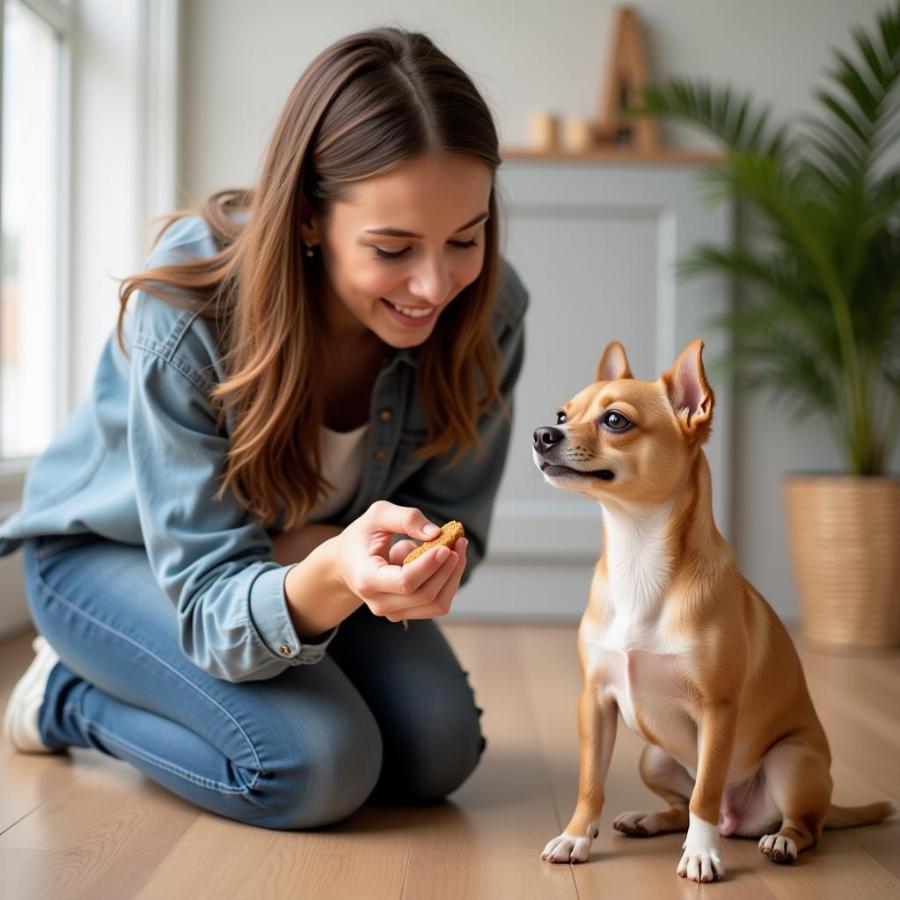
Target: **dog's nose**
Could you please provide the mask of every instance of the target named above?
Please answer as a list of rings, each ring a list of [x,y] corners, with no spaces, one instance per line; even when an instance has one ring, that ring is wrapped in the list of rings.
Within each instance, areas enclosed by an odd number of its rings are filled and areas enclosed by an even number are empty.
[[[543,452],[550,449],[555,445],[564,439],[565,435],[560,429],[548,426],[536,429],[533,434],[533,448],[539,452]]]

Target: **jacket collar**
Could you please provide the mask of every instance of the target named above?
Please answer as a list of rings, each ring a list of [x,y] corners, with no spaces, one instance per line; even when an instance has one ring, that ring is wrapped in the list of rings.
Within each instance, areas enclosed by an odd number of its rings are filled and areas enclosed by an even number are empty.
[[[389,371],[401,364],[406,364],[415,369],[418,365],[419,350],[415,348],[404,348],[390,352],[385,354],[382,367],[382,371]]]

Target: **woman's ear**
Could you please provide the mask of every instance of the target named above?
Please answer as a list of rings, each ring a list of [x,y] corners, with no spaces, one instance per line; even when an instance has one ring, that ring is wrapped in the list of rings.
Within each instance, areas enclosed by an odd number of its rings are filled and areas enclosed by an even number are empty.
[[[316,212],[308,201],[305,196],[301,195],[298,199],[299,207],[297,211],[297,217],[300,221],[301,240],[308,245],[315,245],[321,243],[321,228],[320,217]]]
[[[314,246],[320,243],[320,238],[318,222],[314,217],[302,220],[300,226],[301,234],[301,238],[306,245]]]

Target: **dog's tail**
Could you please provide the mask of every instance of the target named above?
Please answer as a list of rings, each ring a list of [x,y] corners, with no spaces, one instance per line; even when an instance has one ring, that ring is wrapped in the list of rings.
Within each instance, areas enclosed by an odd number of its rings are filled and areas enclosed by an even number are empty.
[[[890,801],[881,801],[861,806],[849,807],[831,805],[824,823],[825,829],[840,829],[871,824],[882,820],[897,813],[897,805]]]

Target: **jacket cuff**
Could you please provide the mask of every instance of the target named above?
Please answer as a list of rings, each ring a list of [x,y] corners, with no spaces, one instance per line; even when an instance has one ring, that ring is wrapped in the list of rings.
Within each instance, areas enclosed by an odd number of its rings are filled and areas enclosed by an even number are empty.
[[[262,642],[274,657],[294,665],[319,663],[324,656],[327,646],[337,633],[339,625],[311,641],[301,642],[296,633],[289,615],[284,585],[288,573],[296,564],[266,570],[255,579],[250,587],[249,609],[251,622]]]

